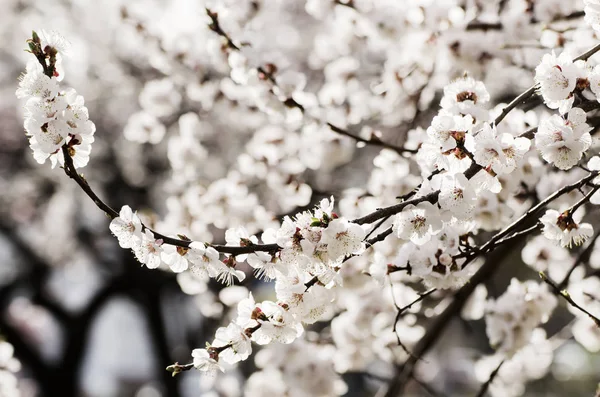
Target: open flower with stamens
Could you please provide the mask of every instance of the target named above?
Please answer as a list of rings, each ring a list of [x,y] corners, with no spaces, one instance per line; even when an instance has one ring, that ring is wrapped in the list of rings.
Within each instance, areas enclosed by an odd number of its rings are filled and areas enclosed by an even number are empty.
[[[593,235],[593,228],[591,224],[587,223],[579,223],[574,220],[572,215],[567,211],[560,213],[555,210],[547,210],[545,214],[540,219],[543,225],[543,235],[549,239],[557,241],[564,247],[571,248],[574,243],[577,246],[582,244]]]
[[[474,119],[469,115],[465,116],[455,115],[441,111],[438,115],[434,117],[429,128],[427,130],[427,136],[441,145],[441,150],[444,152],[454,149],[459,145],[463,143],[465,136],[473,127]]]
[[[469,115],[465,116],[452,114],[442,110],[438,116],[434,117],[430,126],[427,130],[428,139],[424,141],[420,147],[416,157],[417,161],[423,170],[445,169],[452,173],[467,171],[472,162],[470,156],[464,145],[474,125],[474,119]]]
[[[161,263],[161,257],[163,240],[155,238],[153,233],[150,230],[146,229],[140,241],[138,240],[139,244],[133,246],[132,248],[135,255],[139,262],[146,265],[150,269],[154,269],[159,267]]]
[[[59,89],[58,81],[53,76],[52,78],[45,75],[42,66],[36,61],[32,60],[27,63],[26,71],[19,79],[19,87],[16,91],[17,98],[24,99],[32,97],[38,97],[43,99],[50,100],[57,96]]]
[[[142,233],[142,226],[141,221],[137,215],[129,206],[125,205],[121,209],[118,217],[112,220],[109,227],[112,233],[117,237],[119,244],[122,248],[132,248],[141,239]]]
[[[544,55],[541,62],[536,68],[535,81],[540,85],[540,92],[547,106],[553,109],[560,109],[561,113],[565,113],[571,108],[574,98],[572,94],[577,85],[578,79],[586,78],[586,71],[581,62],[573,63],[571,55],[565,52],[561,53],[558,57],[553,53]]]
[[[206,349],[195,349],[192,351],[193,363],[194,367],[199,370],[213,376],[219,371],[224,372],[223,368],[218,362],[219,357],[219,353],[214,351],[210,351]]]
[[[574,108],[569,111],[566,120],[558,115],[553,115],[549,118],[541,122],[535,137],[535,145],[540,152],[544,160],[555,165],[559,169],[566,170],[572,168],[582,157],[584,152],[591,146],[592,140],[590,133],[592,128],[586,123],[586,114],[581,108]]]
[[[303,326],[292,314],[279,304],[271,301],[266,301],[256,305],[260,309],[261,315],[257,320],[261,326],[257,331],[252,334],[252,338],[257,344],[264,345],[269,343],[274,340],[286,344],[292,343],[298,337],[303,333]]]
[[[288,270],[287,268],[276,255],[262,251],[258,251],[248,255],[247,262],[255,271],[256,276],[260,279],[270,280],[275,279],[279,274],[286,275]],[[268,229],[261,235],[261,239],[264,244],[272,244],[276,243],[278,239],[277,232],[273,229]]]
[[[239,281],[243,281],[245,278],[245,274],[243,271],[236,269],[237,262],[233,255],[227,257],[222,261],[215,265],[216,276],[215,277],[216,279],[224,284],[228,285],[232,285],[235,277]]]
[[[424,244],[431,239],[431,236],[439,232],[443,226],[440,212],[438,207],[428,202],[422,202],[415,206],[411,204],[405,207],[400,213],[395,216],[393,224],[393,230],[396,234],[398,238],[411,241],[415,244],[420,245]]]
[[[231,346],[219,353],[219,357],[229,364],[233,364],[247,359],[251,353],[252,349],[250,337],[246,334],[245,329],[235,323],[231,323],[226,327],[218,328],[215,334],[215,339],[212,345],[223,346]]]
[[[170,267],[173,272],[180,273],[190,268],[194,274],[203,278],[208,275],[212,277],[217,274],[216,267],[221,265],[219,258],[218,252],[211,247],[207,247],[203,244],[198,242],[191,242],[188,247],[176,246],[166,246],[161,256],[162,260]],[[179,236],[186,240],[186,236]]]
[[[364,250],[365,246],[363,240],[366,234],[365,229],[356,223],[352,223],[345,219],[333,219],[322,232],[320,243],[327,244],[328,259],[334,262],[341,261],[346,255],[358,254]]]
[[[490,101],[490,96],[483,82],[475,80],[469,76],[455,80],[444,88],[444,96],[440,103],[442,108],[452,114],[459,115],[470,115],[478,121],[487,121],[489,117],[489,111],[482,106]]]
[[[450,211],[453,215],[459,219],[466,219],[470,217],[477,200],[476,192],[470,181],[461,173],[450,175],[440,175],[440,194],[438,199],[441,209]]]
[[[39,31],[39,36],[41,43],[42,48],[48,46],[53,48],[60,54],[68,56],[70,55],[71,43],[63,36],[59,33],[53,30],[43,30],[43,29]]]
[[[237,246],[248,246],[258,244],[258,240],[256,236],[249,234],[247,230],[243,227],[236,228],[231,228],[226,230],[225,237],[226,241],[228,245]],[[240,261],[245,261],[247,258],[247,254],[236,255],[236,259]]]

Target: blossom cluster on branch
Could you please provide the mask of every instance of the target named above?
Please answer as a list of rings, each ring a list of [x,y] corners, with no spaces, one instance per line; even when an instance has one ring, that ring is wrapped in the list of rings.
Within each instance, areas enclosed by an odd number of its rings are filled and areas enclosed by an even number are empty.
[[[419,359],[430,350],[453,317],[485,322],[486,335],[496,354],[482,357],[475,365],[475,375],[494,396],[521,396],[526,382],[546,375],[551,362],[540,359],[536,367],[531,359],[553,353],[544,327],[562,298],[576,317],[573,333],[578,341],[592,351],[600,350],[597,303],[587,291],[597,286],[598,275],[584,276],[580,259],[573,259],[569,249],[594,250],[598,227],[588,215],[600,201],[600,162],[593,136],[599,124],[600,66],[590,59],[600,48],[594,36],[593,47],[576,58],[568,52],[550,52],[564,37],[553,39],[529,79],[535,84],[507,103],[497,102],[499,86],[486,84],[476,73],[439,70],[434,59],[416,59],[412,65],[403,63],[392,21],[369,19],[380,8],[368,1],[307,1],[305,7],[306,16],[319,21],[334,21],[315,37],[318,45],[306,59],[277,58],[252,24],[264,17],[258,4],[237,8],[225,1],[208,1],[201,14],[211,72],[221,76],[216,83],[185,80],[186,95],[201,104],[202,111],[214,111],[219,97],[249,112],[243,128],[249,131],[244,150],[236,154],[234,171],[204,170],[213,159],[203,140],[212,133],[197,112],[186,107],[177,73],[187,74],[194,70],[193,50],[178,57],[157,37],[124,8],[122,19],[136,24],[137,33],[158,43],[157,67],[166,77],[148,82],[139,94],[142,110],[130,117],[123,133],[127,141],[156,145],[168,136],[167,158],[173,171],[166,217],[158,221],[123,204],[118,212],[99,197],[78,170],[88,164],[96,129],[80,96],[72,89],[61,89],[63,55],[68,55],[68,42],[55,32],[33,33],[27,44],[32,57],[15,93],[25,102],[25,128],[36,162],[58,164],[111,219],[109,228],[122,248],[131,249],[138,261],[149,269],[167,269],[176,273],[183,290],[202,295],[211,279],[221,282],[224,296],[233,284],[248,283],[251,277],[273,287],[268,299],[256,300],[251,290],[222,300],[231,308],[209,344],[192,352],[193,362],[168,366],[173,375],[194,368],[217,377],[246,359],[261,345],[255,361],[259,370],[246,380],[247,395],[341,395],[348,391],[339,374],[364,371],[377,360],[390,364],[394,371],[386,396],[397,395],[411,379],[420,378]],[[442,41],[460,69],[461,51],[477,53],[482,62],[493,55],[469,47],[470,39],[451,41],[461,33],[527,23],[516,15],[517,0],[486,13],[502,16],[496,25],[480,24],[461,7],[411,9],[405,24],[447,26],[422,40],[421,51]],[[366,186],[318,199],[306,175],[333,172],[344,165],[363,147],[377,148]],[[485,285],[498,266],[494,255],[523,244],[522,261],[542,274],[542,281],[512,279],[505,292],[489,297]],[[387,58],[379,84],[363,85],[360,58],[350,56],[364,39],[370,44],[365,52],[383,48]],[[574,10],[553,11],[537,4],[528,23],[538,20],[558,21]],[[598,30],[600,5],[586,0],[585,21]],[[412,124],[402,139],[391,140],[389,130],[402,124]],[[415,124],[426,104],[431,113],[425,129]],[[322,72],[323,76],[300,71],[301,61]],[[283,215],[275,216],[260,200],[270,201]],[[259,197],[249,185],[260,184],[268,194]],[[166,127],[168,117],[177,121],[176,134]],[[435,299],[434,309],[420,311],[421,306]],[[218,245],[212,235],[222,235],[226,243]],[[549,110],[534,111],[542,102]],[[377,117],[378,127],[368,126]],[[212,171],[221,177],[206,178]]]

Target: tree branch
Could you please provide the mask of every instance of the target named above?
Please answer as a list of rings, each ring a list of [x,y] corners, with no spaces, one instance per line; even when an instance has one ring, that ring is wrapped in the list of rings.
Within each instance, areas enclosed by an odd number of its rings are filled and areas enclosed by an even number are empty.
[[[561,297],[568,303],[575,308],[584,313],[591,319],[593,320],[597,327],[600,327],[600,319],[589,312],[574,301],[566,290],[560,289],[558,285],[552,280],[543,272],[540,272],[540,277],[544,282],[550,286],[552,290],[557,296]]]
[[[484,397],[489,387],[495,378],[498,374],[501,368],[505,361],[506,360],[502,360],[499,364],[490,375],[488,380],[483,384],[482,385],[479,391],[476,396],[477,397]]]

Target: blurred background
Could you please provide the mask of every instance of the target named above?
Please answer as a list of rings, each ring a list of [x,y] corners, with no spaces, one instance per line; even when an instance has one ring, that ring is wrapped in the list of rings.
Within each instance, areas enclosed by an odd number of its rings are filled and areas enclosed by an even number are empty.
[[[379,148],[363,147],[322,127],[299,128],[295,145],[276,147],[286,124],[251,103],[231,80],[221,38],[209,30],[203,1],[0,0],[0,205],[0,336],[12,344],[22,367],[17,376],[22,397],[150,397],[237,396],[237,386],[255,369],[252,359],[240,366],[240,371],[215,385],[192,370],[173,378],[164,368],[174,362],[189,363],[191,350],[211,340],[225,312],[252,289],[258,297],[273,293],[263,283],[252,281],[226,291],[217,283],[200,284],[169,272],[141,267],[130,252],[120,248],[108,228],[109,221],[63,172],[34,162],[22,125],[22,105],[13,95],[28,58],[25,42],[35,28],[57,30],[72,43],[71,56],[63,59],[66,85],[83,95],[97,129],[90,164],[82,171],[93,188],[113,209],[128,204],[164,233],[184,232],[194,239],[224,243],[224,229],[243,224],[252,234],[276,224],[284,215],[296,213],[329,196],[363,197]],[[544,52],[566,44],[576,54],[598,42],[590,29],[583,26],[582,1],[386,1],[376,6],[367,1],[232,0],[206,3],[221,11],[223,28],[251,46],[250,60],[261,65],[273,60],[277,67],[303,73],[305,85],[296,74],[289,85],[313,93],[327,114],[368,139],[374,132],[390,143],[402,144],[410,132],[426,127],[437,111],[443,85],[466,71],[485,82],[494,104],[507,101],[532,84],[533,70]],[[490,353],[482,320],[468,322],[457,319],[440,343],[428,381],[430,389],[412,385],[406,395],[472,395],[478,388],[469,354]],[[590,396],[600,379],[600,355],[590,353],[569,336],[562,341],[550,373],[529,385],[525,396]],[[512,277],[536,278],[536,272],[523,265],[518,246],[498,257],[505,269],[487,285],[490,296],[501,294]],[[382,379],[352,373],[344,374],[349,396],[375,396]],[[368,211],[414,189],[421,178],[410,175],[395,184],[386,202],[363,203],[355,210],[349,201],[340,203],[346,211]],[[563,307],[548,326],[548,334],[556,334],[573,318]],[[321,1],[334,11],[320,19]],[[275,107],[289,121],[294,115]]]

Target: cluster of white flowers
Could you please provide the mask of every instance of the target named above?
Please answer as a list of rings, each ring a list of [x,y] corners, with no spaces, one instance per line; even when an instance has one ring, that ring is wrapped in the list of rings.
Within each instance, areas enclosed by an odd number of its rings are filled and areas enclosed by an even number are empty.
[[[276,280],[275,287],[278,302],[266,301],[256,304],[252,296],[238,304],[238,318],[226,328],[220,330],[212,347],[195,352],[195,366],[203,371],[217,368],[218,357],[230,364],[246,359],[251,350],[250,340],[262,345],[275,341],[282,343],[291,343],[304,332],[302,324],[311,324],[326,317],[334,296],[331,288],[342,281],[338,273],[343,261],[353,255],[360,254],[365,248],[364,238],[366,233],[363,227],[338,217],[333,211],[333,200],[323,199],[314,211],[305,211],[292,218],[286,217],[278,230],[270,229],[264,231],[261,238],[264,243],[275,243],[280,249],[275,254],[264,252],[237,255],[236,260],[245,261],[256,270],[259,277]],[[227,230],[226,237],[230,246],[250,246],[258,243],[258,239],[248,234],[243,228]]]
[[[241,281],[246,277],[243,272],[235,268],[236,262],[230,257],[223,261],[219,261],[219,254],[214,248],[202,243],[190,241],[187,247],[167,245],[163,244],[163,239],[156,238],[153,232],[143,225],[138,215],[128,206],[123,206],[118,217],[113,219],[110,224],[110,230],[117,238],[121,247],[131,249],[139,261],[150,269],[158,268],[164,262],[174,273],[180,273],[189,269],[194,275],[202,279],[214,278],[228,285],[232,284],[234,277]]]
[[[498,299],[489,299],[485,316],[486,324],[486,330],[491,346],[509,357],[528,344],[535,328],[547,321],[558,302],[557,298],[550,292],[545,284],[541,284],[531,281],[521,282],[513,278],[508,288]]]
[[[519,137],[515,138],[509,133],[499,134],[494,126],[485,124],[482,130],[471,139],[466,142],[467,149],[474,154],[474,159],[477,164],[497,174],[508,174],[515,170],[518,163],[528,151],[530,147],[530,142],[527,138]]]
[[[506,87],[498,86],[511,74],[532,68],[542,55],[502,58],[493,49],[508,44],[494,32],[485,37],[463,29],[476,20],[470,7],[451,1],[429,7],[420,4],[387,14],[394,6],[373,1],[307,1],[301,23],[319,21],[306,44],[292,22],[284,29],[271,22],[283,9],[245,0],[233,7],[230,1],[197,2],[189,8],[207,14],[206,26],[176,29],[172,34],[157,33],[158,50],[146,52],[150,62],[162,77],[140,84],[139,105],[124,127],[125,144],[160,144],[163,140],[173,174],[166,186],[166,217],[151,226],[180,240],[173,245],[142,223],[138,214],[125,204],[109,226],[122,248],[130,249],[148,269],[170,268],[186,293],[205,293],[207,279],[215,279],[229,287],[254,271],[256,278],[272,283],[275,295],[260,303],[242,286],[245,299],[230,305],[216,296],[202,307],[224,314],[218,301],[238,309],[232,320],[217,330],[213,342],[193,352],[193,367],[213,375],[249,358],[255,345],[268,345],[255,358],[260,371],[251,376],[245,386],[246,395],[342,395],[346,391],[338,373],[365,370],[377,359],[394,366],[410,357],[404,346],[412,347],[426,332],[414,315],[395,316],[403,305],[411,305],[421,288],[456,289],[466,284],[479,264],[472,263],[486,239],[522,215],[535,202],[580,176],[577,166],[594,145],[585,106],[600,101],[600,67],[584,60],[574,62],[568,52],[545,54],[536,69],[535,83],[546,105],[560,114],[512,109],[505,115],[505,104],[490,108]],[[29,63],[16,95],[26,100],[26,127],[36,161],[64,165],[63,149],[78,168],[87,164],[95,129],[81,96],[59,87],[61,54],[67,49],[60,36],[45,34],[29,43],[38,61]],[[509,358],[498,379],[509,379],[509,369],[528,371],[527,345],[548,342],[539,327],[558,303],[544,285],[513,280],[504,295],[488,301],[485,317],[490,344],[502,355]],[[540,218],[544,230],[523,249],[522,258],[530,267],[562,277],[572,262],[568,248],[584,243],[594,232],[578,215],[551,209]],[[549,22],[574,10],[555,0],[526,9],[524,1],[511,2],[491,25],[517,32],[533,20]],[[365,150],[356,156],[374,165],[365,186],[356,186],[354,179],[345,184],[344,165],[367,144],[386,147],[379,152]],[[440,109],[427,128],[416,127],[416,119],[443,88]],[[322,200],[315,209],[285,217],[316,201],[317,190],[336,191],[341,190],[338,214],[332,198]],[[330,319],[331,340],[312,342],[309,324]],[[478,289],[464,318],[481,318],[487,293]],[[600,12],[598,1],[586,0],[586,20],[597,29]],[[410,124],[403,147],[395,147],[385,134]],[[399,34],[405,26],[426,28],[418,38],[410,41]],[[383,208],[393,211],[370,222],[351,221]],[[565,33],[548,26],[545,42],[563,42]],[[519,395],[526,380],[537,378],[529,373],[516,378],[515,389],[505,395]],[[365,240],[386,228],[391,237],[370,245]],[[289,40],[258,40],[257,27],[265,27],[265,35]],[[216,159],[214,147],[227,146],[227,160]],[[224,236],[226,248],[198,241],[213,241],[213,236]],[[575,198],[566,194],[548,207],[557,208]],[[593,158],[587,166],[591,172],[600,172],[600,158]],[[149,35],[169,29],[148,29],[142,24],[132,24]],[[483,21],[494,6],[481,5]],[[444,309],[447,299],[430,311],[433,315]],[[381,75],[370,71],[382,69],[378,59],[386,59]],[[323,78],[308,81],[314,70]],[[599,204],[600,193],[589,200]],[[538,375],[550,365],[540,365]]]
[[[524,395],[527,382],[544,378],[548,372],[552,364],[554,356],[554,347],[552,342],[548,339],[545,331],[540,328],[535,328],[531,334],[526,346],[525,346],[509,358],[500,352],[490,356],[485,356],[475,363],[474,373],[479,382],[483,383],[489,380],[492,373],[502,361],[502,365],[496,376],[490,385],[488,391],[492,397],[516,397]]]
[[[340,396],[347,393],[348,387],[341,377],[334,371],[335,349],[333,345],[312,343],[301,338],[295,343],[290,345],[276,344],[262,350],[257,354],[255,362],[260,369],[249,377],[245,385],[244,394],[249,397],[258,397],[266,395],[286,395],[291,397],[328,396]]]
[[[570,256],[569,250],[542,235],[538,235],[530,240],[526,245],[521,252],[521,256],[524,263],[525,263],[538,272],[542,271],[546,273],[553,279],[562,279],[572,263]]]
[[[584,0],[585,8],[584,7],[585,16],[585,20],[595,31],[600,31],[600,1],[596,0]]]
[[[5,341],[0,341],[0,396],[5,397],[19,397],[21,394],[18,387],[18,381],[15,375],[16,372],[20,371],[21,365],[19,361],[13,356],[14,352],[13,346],[9,343]]]
[[[67,148],[66,152],[71,157],[75,168],[81,168],[88,164],[92,144],[94,140],[95,125],[89,118],[88,110],[84,105],[84,98],[76,93],[72,88],[60,91],[59,80],[63,77],[57,71],[60,66],[60,59],[59,54],[65,54],[68,50],[68,44],[59,34],[42,32],[41,38],[34,34],[34,38],[30,42],[30,50],[41,57],[49,59],[49,65],[45,68],[36,60],[30,60],[27,64],[26,73],[21,76],[16,94],[18,98],[26,100],[25,107],[25,120],[24,125],[35,160],[42,165],[49,157],[54,168],[57,164],[64,165],[64,157],[61,151],[63,147]]]
[[[585,307],[587,311],[598,318],[600,318],[600,279],[594,275],[573,283],[569,288],[569,294],[574,301]],[[569,310],[575,317],[575,323],[572,330],[574,338],[589,351],[596,352],[600,351],[600,330],[597,323],[584,313],[569,305]]]
[[[491,113],[484,106],[491,98],[482,82],[466,77],[453,82],[444,89],[440,112],[426,131],[422,131],[416,159],[424,173],[439,171],[425,181],[415,196],[419,198],[436,191],[435,201],[423,200],[407,205],[394,218],[392,227],[396,237],[406,243],[400,245],[394,260],[388,264],[378,252],[368,271],[379,283],[397,269],[407,270],[409,275],[418,277],[428,288],[458,288],[467,282],[471,273],[463,251],[469,247],[469,235],[479,227],[493,231],[511,218],[498,211],[500,223],[491,214],[502,209],[498,194],[502,191],[502,201],[510,199],[510,192],[518,189],[520,180],[529,185],[530,140],[519,135],[519,126],[504,132],[488,122]],[[248,358],[252,350],[251,341],[263,345],[275,341],[285,344],[293,343],[304,331],[303,324],[310,324],[327,317],[334,296],[331,287],[341,284],[340,269],[345,259],[364,252],[366,228],[334,214],[333,199],[322,201],[316,209],[285,218],[278,229],[268,228],[261,235],[260,243],[277,245],[278,249],[230,256],[220,263],[218,251],[204,244],[191,241],[188,248],[165,246],[148,230],[144,231],[136,215],[129,210],[113,221],[111,229],[122,240],[134,240],[124,245],[133,249],[140,261],[150,267],[158,267],[163,260],[175,273],[190,270],[201,278],[214,277],[229,284],[236,278],[241,281],[246,275],[235,267],[237,263],[245,262],[255,270],[257,277],[275,281],[277,300],[256,303],[252,296],[238,304],[238,316],[231,324],[218,330],[214,342],[206,348],[194,350],[194,366],[205,373],[223,369],[222,362],[231,365]],[[533,283],[521,284],[514,279],[509,290],[499,299],[488,303],[487,328],[492,345],[511,355],[527,344],[532,332],[550,314],[557,301],[545,288]],[[578,162],[590,145],[589,130],[583,109],[570,109],[567,121],[556,115],[542,122],[535,139],[543,158],[562,169],[569,169]],[[242,158],[243,164],[253,164],[254,176],[273,177],[267,170],[256,167],[256,160],[283,167],[293,174],[305,167],[286,160],[285,153],[295,156],[298,138],[280,128],[270,127],[257,132],[248,148],[250,156]],[[408,175],[409,165],[394,152],[384,149],[374,162],[379,168],[374,169],[369,190],[378,195],[391,187],[405,193],[410,191],[402,177]],[[264,87],[267,72],[248,67],[247,59],[235,50],[229,53],[232,79],[238,84]],[[302,102],[302,79],[287,73],[276,77],[275,93],[282,102],[293,97]],[[251,247],[259,244],[259,239],[241,227],[226,230],[225,238],[229,246]],[[260,87],[260,95],[247,99],[273,117],[282,111],[273,112],[271,94]],[[585,223],[579,229],[583,237],[571,236],[566,240],[579,244],[590,234]],[[480,170],[470,179],[464,173],[476,164]],[[545,236],[549,236],[547,214],[543,219]],[[545,91],[551,83],[539,81]],[[509,180],[517,172],[520,179]],[[561,133],[556,132],[556,125],[562,126]],[[407,182],[413,189],[416,183]]]

